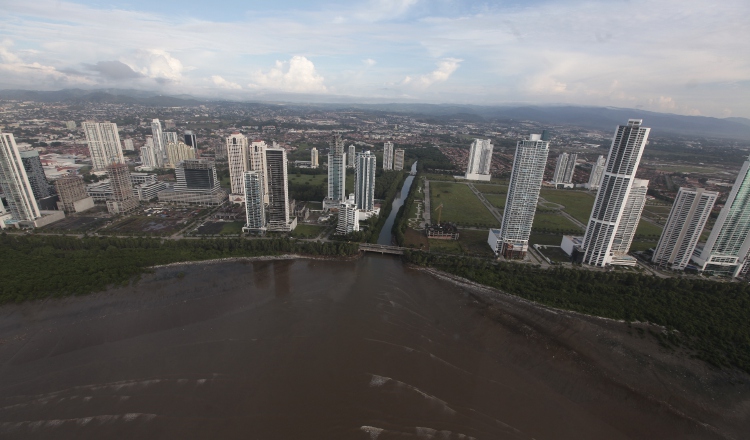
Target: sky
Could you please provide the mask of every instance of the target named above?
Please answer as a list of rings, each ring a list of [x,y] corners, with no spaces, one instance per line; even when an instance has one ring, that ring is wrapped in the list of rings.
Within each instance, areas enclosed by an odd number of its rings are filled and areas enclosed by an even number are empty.
[[[249,100],[272,96],[323,101],[343,97],[370,102],[454,103],[487,105],[524,103],[611,106],[689,115],[750,117],[750,1],[640,0],[587,1],[563,0],[461,1],[457,0],[273,1],[111,0],[73,1],[51,0],[0,0],[0,89],[58,90],[68,88],[126,88],[216,98]]]

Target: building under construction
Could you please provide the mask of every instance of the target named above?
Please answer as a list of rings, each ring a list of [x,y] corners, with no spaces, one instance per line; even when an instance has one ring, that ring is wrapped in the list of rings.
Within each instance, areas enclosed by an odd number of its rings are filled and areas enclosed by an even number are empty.
[[[130,177],[130,173],[127,165],[120,163],[114,163],[106,167],[107,172],[113,193],[112,199],[106,201],[108,210],[112,214],[120,214],[129,212],[135,209],[139,206],[139,202],[134,193]]]
[[[69,175],[60,178],[55,181],[55,186],[60,199],[58,203],[58,207],[68,214],[83,211],[94,207],[94,202],[92,198],[87,195],[83,181],[81,177],[73,175]]]
[[[451,223],[440,223],[442,224],[430,225],[426,226],[426,233],[429,239],[430,238],[448,240],[459,240],[459,233],[458,229],[456,225]]]

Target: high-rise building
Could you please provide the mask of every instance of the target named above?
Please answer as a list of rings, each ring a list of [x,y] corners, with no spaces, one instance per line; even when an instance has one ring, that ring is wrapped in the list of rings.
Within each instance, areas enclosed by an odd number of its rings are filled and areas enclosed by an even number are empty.
[[[339,206],[336,234],[345,235],[354,232],[359,231],[358,210],[354,199],[354,195],[350,194],[349,198]]]
[[[175,169],[175,183],[173,188],[159,192],[158,197],[160,201],[176,203],[185,205],[216,206],[222,204],[227,198],[227,193],[221,189],[214,162],[204,159],[187,159],[178,163]]]
[[[38,200],[48,197],[51,195],[48,182],[42,166],[38,150],[24,150],[20,151],[20,156],[22,160],[25,170],[33,191],[35,199]]]
[[[185,144],[197,150],[197,148],[198,148],[196,135],[191,131],[187,129],[184,133],[184,140]]]
[[[577,157],[576,153],[569,154],[567,153],[563,153],[558,156],[552,184],[560,184],[564,185],[571,184],[575,168]]]
[[[384,142],[383,163],[383,170],[393,170],[393,161],[394,147],[392,142]]]
[[[38,206],[34,197],[33,189],[26,173],[25,168],[13,135],[9,133],[0,133],[0,185],[5,195],[12,220],[19,221],[33,221],[41,216]]]
[[[652,262],[660,266],[670,268],[674,270],[684,270],[689,263],[699,239],[719,194],[702,188],[694,189],[680,188],[675,200],[652,258]]]
[[[247,156],[248,140],[244,135],[235,131],[232,135],[226,138],[227,151],[227,155],[230,177],[230,191],[232,196],[244,194],[244,174],[247,170],[248,164]]]
[[[750,160],[744,162],[727,199],[713,227],[708,239],[699,256],[695,256],[693,260],[702,271],[718,274],[738,276],[750,249]]]
[[[583,263],[601,267],[611,264],[613,259],[612,248],[618,226],[622,218],[623,213],[643,151],[647,141],[650,129],[641,127],[642,119],[630,119],[627,125],[621,125],[616,130],[605,167],[604,172],[583,241]]]
[[[337,208],[346,200],[345,190],[346,168],[346,162],[347,158],[344,152],[344,146],[340,135],[337,134],[331,144],[330,151],[328,157],[328,186],[327,197],[323,203],[324,209]]]
[[[114,163],[106,167],[106,169],[113,194],[112,199],[106,201],[108,212],[112,214],[117,214],[126,213],[131,211],[138,207],[139,202],[133,191],[129,170],[127,165],[120,163]]]
[[[151,125],[152,131],[153,151],[154,157],[156,161],[156,167],[161,168],[164,164],[166,156],[166,146],[164,142],[163,133],[161,123],[158,119],[153,119]]]
[[[247,155],[247,169],[251,171],[256,171],[261,175],[263,187],[262,188],[264,193],[263,198],[264,203],[268,204],[269,200],[268,191],[269,185],[267,175],[267,163],[266,156],[267,144],[261,140],[255,140],[249,144]]]
[[[467,169],[465,177],[468,180],[490,181],[491,177],[491,164],[492,160],[493,146],[490,139],[475,139],[472,144],[470,150],[467,163]],[[538,139],[541,141],[541,134]]]
[[[365,211],[374,211],[375,172],[376,174],[376,156],[369,151],[357,154],[357,162],[355,178],[355,201],[357,209]]]
[[[597,160],[592,166],[592,167],[588,184],[588,189],[593,190],[597,190],[599,189],[604,170],[606,159],[603,155],[600,155]]]
[[[66,213],[74,213],[84,211],[95,206],[92,198],[87,195],[82,177],[72,175],[68,175],[60,178],[55,181],[55,186],[60,199],[58,206]]]
[[[266,210],[268,231],[280,231],[284,232],[293,230],[296,226],[296,216],[290,221],[288,190],[287,161],[286,151],[281,148],[268,148],[266,151],[266,159],[267,163],[266,172],[266,177],[268,184],[268,209]]]
[[[314,146],[311,150],[311,168],[318,168],[319,166],[319,160],[318,151]]]
[[[350,168],[354,168],[355,166],[356,154],[356,149],[354,144],[352,144],[348,147],[347,160],[347,167]]]
[[[109,165],[113,163],[124,163],[124,161],[118,129],[116,124],[107,122],[99,123],[91,121],[86,121],[81,124],[86,137],[92,161],[92,167],[94,171],[102,171]]]
[[[615,232],[611,250],[612,258],[611,264],[620,265],[635,265],[636,260],[627,256],[640,220],[643,208],[645,204],[649,181],[635,178],[632,183],[630,192],[625,203],[620,221]]]
[[[266,231],[266,217],[264,197],[263,178],[263,173],[256,171],[248,171],[244,173],[245,195],[246,223],[243,229],[245,232],[262,233]]]
[[[131,138],[128,138],[123,141],[124,145],[124,150],[129,151],[135,151],[135,149],[133,141]]]
[[[156,168],[158,167],[155,155],[154,150],[153,144],[149,145],[148,144],[141,147],[140,151],[141,161],[142,166],[152,168]]]
[[[404,168],[404,150],[402,149],[395,149],[394,156],[394,164],[393,169],[399,171],[403,170]]]
[[[168,166],[171,168],[175,168],[179,162],[184,160],[196,158],[195,149],[182,142],[171,142],[167,144]]]
[[[549,151],[549,142],[542,139],[542,134],[531,134],[528,140],[518,141],[513,163],[502,222],[495,252],[501,254],[507,258],[524,258],[528,249],[528,243]],[[486,163],[490,162],[492,146],[488,141],[476,140],[471,150],[484,151],[489,150]]]

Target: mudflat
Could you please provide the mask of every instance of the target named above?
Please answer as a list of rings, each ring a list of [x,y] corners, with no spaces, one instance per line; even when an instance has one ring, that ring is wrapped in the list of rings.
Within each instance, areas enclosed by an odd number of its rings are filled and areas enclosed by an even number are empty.
[[[131,286],[87,296],[0,307],[0,438],[92,438],[351,439],[679,439],[745,438],[750,429],[750,377],[742,372],[715,369],[680,352],[667,351],[627,324],[550,309],[434,272],[412,268],[391,257],[368,256],[356,261],[286,260],[177,265],[158,269]]]

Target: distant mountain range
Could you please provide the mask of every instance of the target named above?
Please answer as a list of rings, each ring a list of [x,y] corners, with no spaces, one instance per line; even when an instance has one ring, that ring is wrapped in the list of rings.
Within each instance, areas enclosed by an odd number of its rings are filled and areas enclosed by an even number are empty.
[[[327,96],[280,94],[268,94],[246,102],[278,104],[326,109],[357,109],[392,113],[396,112],[443,120],[459,119],[464,121],[523,120],[553,125],[571,125],[593,129],[610,130],[632,118],[644,119],[644,126],[652,128],[652,135],[667,134],[677,134],[745,140],[750,141],[750,119],[738,117],[720,118],[697,116],[687,116],[634,109],[564,105],[535,105],[513,104],[493,106],[446,104],[380,103],[357,103],[356,98],[343,96]],[[152,92],[127,89],[102,89],[96,90],[67,89],[56,91],[0,90],[0,99],[46,102],[111,103],[134,104],[158,107],[189,106],[210,103],[231,102],[226,100],[197,98],[190,95],[165,96]]]

